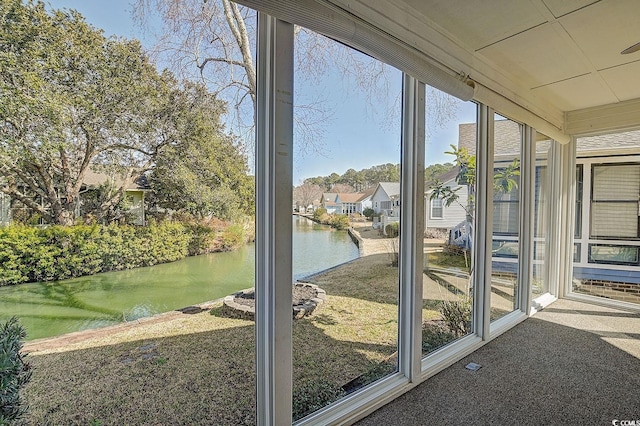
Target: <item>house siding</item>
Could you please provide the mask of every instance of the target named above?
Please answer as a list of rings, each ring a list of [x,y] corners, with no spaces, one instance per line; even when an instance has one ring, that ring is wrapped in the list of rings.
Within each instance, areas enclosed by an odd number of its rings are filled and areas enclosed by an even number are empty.
[[[443,205],[443,213],[442,218],[431,218],[431,212],[430,193],[427,193],[425,201],[425,226],[427,229],[432,228],[444,228],[448,229],[452,228],[466,220],[466,210],[462,207],[468,205],[468,195],[465,187],[461,187],[457,192],[459,196],[458,200],[449,206]],[[455,188],[455,186],[451,186],[450,187]]]

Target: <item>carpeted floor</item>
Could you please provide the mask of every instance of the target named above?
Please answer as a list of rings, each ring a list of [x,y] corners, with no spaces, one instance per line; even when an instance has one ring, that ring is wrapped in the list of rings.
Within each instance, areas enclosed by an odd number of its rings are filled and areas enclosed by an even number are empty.
[[[612,425],[614,420],[634,420],[640,426],[640,314],[636,314],[573,301],[559,300],[478,350],[357,423],[361,426],[377,425]],[[480,370],[473,372],[464,368],[470,361],[483,365]]]

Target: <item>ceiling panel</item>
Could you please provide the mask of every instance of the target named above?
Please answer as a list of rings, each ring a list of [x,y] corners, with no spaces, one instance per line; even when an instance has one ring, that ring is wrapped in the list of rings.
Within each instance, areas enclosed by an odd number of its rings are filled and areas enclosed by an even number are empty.
[[[591,107],[606,104],[619,102],[618,100],[608,87],[602,82],[597,75],[589,74],[536,88],[531,91],[536,95],[541,96],[549,99],[562,110],[567,111]]]
[[[612,68],[605,70],[600,73],[602,77],[615,94],[620,101],[630,100],[631,99],[640,98],[640,59],[638,61],[628,64]]]
[[[466,0],[411,0],[406,3],[444,29],[474,50],[476,50],[523,31],[546,22],[546,20],[535,6],[530,1],[496,0],[473,3]]]
[[[640,52],[628,55],[620,55],[620,51],[640,41],[640,0],[485,0],[474,2],[466,0],[397,0],[393,2],[362,0],[329,0],[356,14],[361,13],[389,33],[395,35],[421,50],[453,71],[469,76],[490,91],[504,96],[540,117],[551,111],[552,123],[556,125],[562,120],[562,112],[609,105],[640,98]]]
[[[598,3],[565,16],[558,20],[593,65],[599,70],[634,61],[640,59],[640,53],[625,55],[619,54],[622,50],[640,41],[640,0],[604,0]]]
[[[580,75],[589,73],[590,69],[579,54],[573,50],[566,39],[557,32],[563,30],[556,24],[545,24],[482,49],[478,53],[484,56],[525,85],[530,88],[548,84]]]
[[[542,0],[543,2],[556,18],[560,17],[574,11],[589,5],[595,3],[600,0]]]

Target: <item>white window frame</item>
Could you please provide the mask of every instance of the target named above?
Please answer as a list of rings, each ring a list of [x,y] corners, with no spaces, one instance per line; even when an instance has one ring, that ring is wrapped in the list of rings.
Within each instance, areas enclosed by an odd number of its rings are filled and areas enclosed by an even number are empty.
[[[444,203],[442,198],[432,198],[434,199],[430,199],[430,219],[439,220],[443,220],[444,218]],[[440,211],[440,215],[438,216],[434,214],[434,209],[439,209]],[[434,202],[439,202],[440,206],[434,206]]]

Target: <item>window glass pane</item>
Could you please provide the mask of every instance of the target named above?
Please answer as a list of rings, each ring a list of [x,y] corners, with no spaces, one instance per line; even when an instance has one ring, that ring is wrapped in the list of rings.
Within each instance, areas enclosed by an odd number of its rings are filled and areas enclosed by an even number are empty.
[[[492,265],[491,291],[491,310],[490,317],[492,321],[516,309],[516,297],[518,276],[520,216],[519,211],[520,167],[522,132],[521,125],[496,114],[494,124],[494,167],[493,180],[494,186],[493,209],[494,214],[493,223],[493,235],[494,245]]]
[[[640,303],[640,265],[638,259],[640,254],[639,227],[640,213],[639,209],[640,191],[640,130],[614,134],[578,138],[576,147],[578,184],[575,240],[572,290],[578,293],[632,303]],[[581,223],[588,225],[587,232],[580,232]]]
[[[425,188],[425,202],[431,204],[431,216],[425,208],[424,268],[423,283],[422,341],[423,355],[427,355],[455,340],[472,332],[471,318],[473,306],[472,283],[473,267],[472,263],[476,164],[476,142],[477,138],[476,109],[475,103],[458,101],[428,86],[426,104],[427,116]],[[444,121],[437,120],[440,115],[451,117]]]
[[[637,201],[640,190],[640,166],[636,165],[598,165],[593,167],[593,201],[601,201],[626,200]]]
[[[591,238],[603,237],[638,238],[638,204],[640,197],[640,165],[620,164],[622,165],[594,165],[592,169],[592,194],[591,217]]]
[[[630,246],[620,246],[600,244],[591,244],[589,247],[589,262],[594,263],[625,264],[632,265],[637,265],[639,260],[638,257],[638,247]]]
[[[75,2],[72,7],[87,18],[57,7],[18,1],[10,6],[22,10],[8,15],[3,1],[2,48],[12,45],[16,67],[2,70],[2,109],[24,124],[24,144],[18,158],[22,182],[15,185],[25,196],[5,206],[0,215],[12,223],[0,229],[0,324],[15,314],[25,327],[32,375],[24,396],[28,406],[26,424],[40,425],[161,424],[255,424],[255,326],[250,316],[223,308],[222,299],[254,286],[254,166],[252,148],[255,74],[230,63],[238,61],[255,70],[256,12],[239,5],[234,21],[244,27],[241,47],[233,37],[220,2],[154,2],[148,17],[167,44],[153,46],[160,39],[130,40],[146,33],[132,22],[124,2]],[[7,176],[2,168],[0,184],[16,180],[15,172]],[[207,57],[228,59],[220,62],[194,63]],[[0,130],[2,145],[8,140],[4,120]],[[111,22],[100,9],[103,5],[116,20]],[[98,15],[105,32],[94,27]],[[30,87],[10,86],[28,80]],[[253,300],[248,296],[241,305],[246,308]],[[166,53],[156,60],[151,51]],[[20,108],[5,108],[9,100]],[[6,408],[3,382],[2,411]],[[236,126],[239,116],[247,126]]]
[[[582,234],[583,212],[582,206],[583,202],[583,164],[576,164],[576,185],[575,218],[575,223],[574,238],[581,238]]]
[[[296,123],[303,123],[294,129],[294,220],[293,251],[294,299],[305,291],[310,292],[303,312],[295,316],[293,327],[293,419],[300,419],[397,371],[398,313],[399,282],[398,259],[400,216],[400,157],[402,75],[398,70],[316,33],[298,27],[295,44],[297,70],[294,97]]]
[[[517,235],[519,231],[519,202],[510,202],[503,200],[494,200],[494,234],[499,235]]]
[[[618,202],[593,202],[591,213],[592,238],[602,237],[606,238],[609,237],[632,238],[638,237],[638,209],[637,202],[630,203]]]
[[[534,298],[539,295],[549,292],[547,247],[551,242],[548,233],[549,220],[550,214],[549,210],[550,206],[549,194],[551,189],[551,182],[547,165],[548,163],[552,145],[555,142],[548,140],[536,141],[535,197],[534,200],[534,249],[532,293]]]

